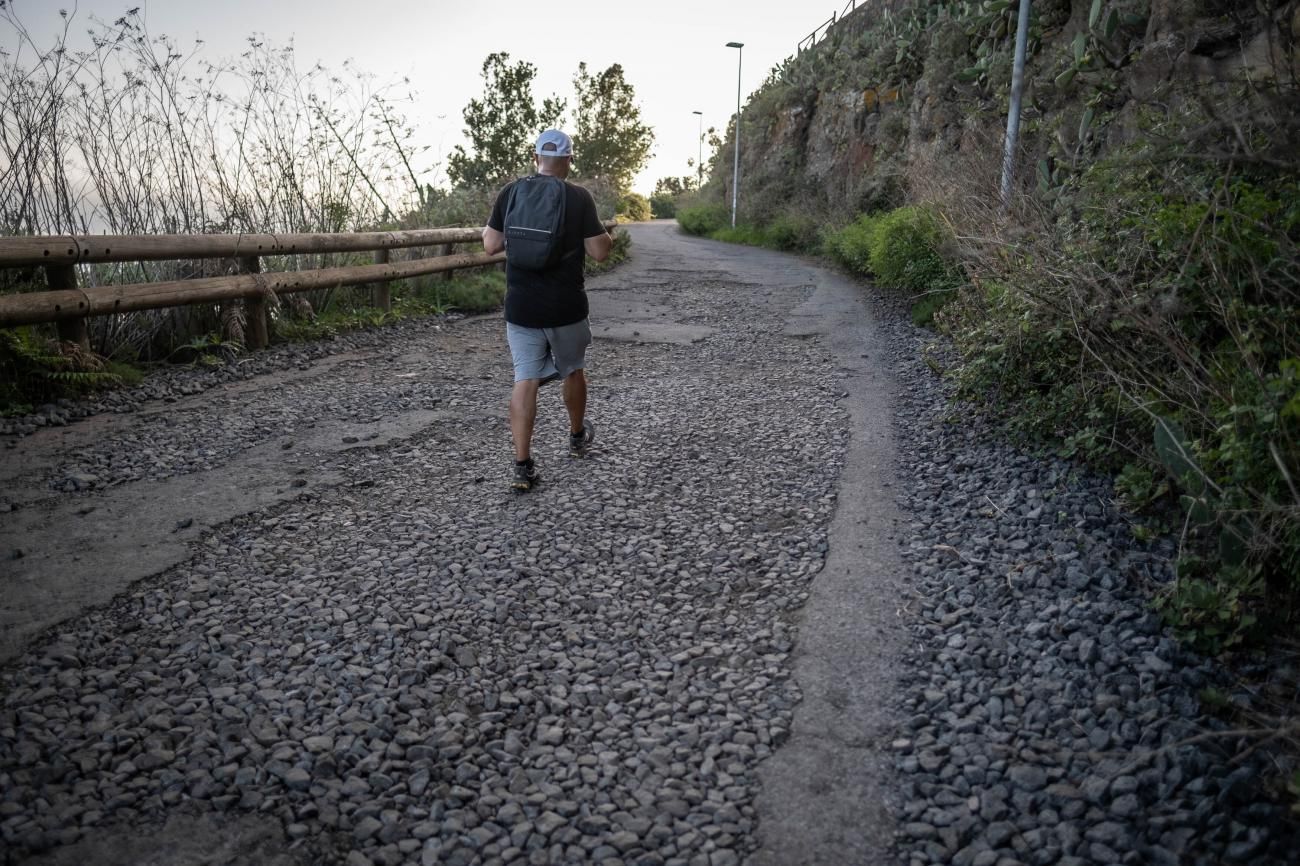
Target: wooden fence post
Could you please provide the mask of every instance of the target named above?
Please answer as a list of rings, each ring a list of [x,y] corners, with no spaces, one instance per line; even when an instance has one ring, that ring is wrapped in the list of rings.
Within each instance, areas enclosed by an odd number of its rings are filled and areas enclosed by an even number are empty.
[[[267,302],[264,296],[260,296],[245,298],[244,305],[246,324],[246,332],[245,337],[248,349],[257,350],[266,348],[269,343],[269,326]],[[248,274],[256,274],[261,272],[260,256],[241,256],[239,258],[240,272]]]
[[[443,257],[452,255],[454,250],[454,245],[450,243],[446,243],[437,246],[437,255]],[[453,279],[454,275],[454,271],[444,271],[442,277],[443,281],[449,281]]]
[[[372,292],[372,305],[381,309],[386,312],[391,311],[391,283],[387,282],[375,283]],[[390,260],[390,253],[388,249],[376,249],[373,253],[373,264],[388,264]]]
[[[58,338],[62,341],[74,343],[87,352],[90,348],[87,320],[84,316],[71,319],[60,319],[57,323]],[[45,265],[47,285],[50,290],[74,290],[78,287],[75,265]]]

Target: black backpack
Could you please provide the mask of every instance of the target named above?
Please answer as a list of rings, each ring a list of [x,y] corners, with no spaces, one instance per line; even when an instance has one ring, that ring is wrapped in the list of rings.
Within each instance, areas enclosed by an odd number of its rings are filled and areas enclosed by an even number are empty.
[[[533,175],[516,181],[511,190],[504,216],[504,228],[507,261],[513,267],[538,271],[554,267],[561,258],[561,244],[565,219],[566,183],[556,176]]]

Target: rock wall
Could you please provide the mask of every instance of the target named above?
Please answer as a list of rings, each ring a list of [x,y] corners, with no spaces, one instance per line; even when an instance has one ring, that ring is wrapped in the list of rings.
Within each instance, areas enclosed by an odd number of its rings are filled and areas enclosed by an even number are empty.
[[[822,217],[842,217],[899,203],[905,195],[908,173],[920,166],[941,166],[973,148],[1000,153],[1005,127],[1016,14],[1015,0],[986,0],[982,4],[894,2],[888,15],[868,3],[836,24],[821,42],[788,61],[773,83],[752,95],[742,118],[742,218],[761,223],[791,209]],[[1090,21],[1093,0],[1044,0],[1034,3],[1024,105],[1022,162],[1029,168],[1041,160],[1079,152],[1081,131],[1093,150],[1117,147],[1136,135],[1141,110],[1169,111],[1180,100],[1208,99],[1209,111],[1216,101],[1254,98],[1274,83],[1300,80],[1296,46],[1300,39],[1300,0],[1265,0],[1266,9],[1230,0],[1105,0],[1100,18]],[[982,47],[988,47],[987,71],[975,83],[963,79]],[[731,163],[719,159],[711,187],[729,190]],[[1075,42],[1086,42],[1080,73],[1062,84],[1061,77],[1076,61]],[[1294,109],[1261,99],[1261,110],[1289,113]],[[1099,119],[1093,127],[1083,120],[1089,111]]]

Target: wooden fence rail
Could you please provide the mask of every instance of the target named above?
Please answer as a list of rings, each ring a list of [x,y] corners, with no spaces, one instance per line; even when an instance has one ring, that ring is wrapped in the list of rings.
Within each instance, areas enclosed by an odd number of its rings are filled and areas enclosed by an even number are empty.
[[[39,236],[0,237],[0,267],[212,258],[371,251],[479,241],[480,229],[453,228],[368,233],[147,235]]]
[[[395,280],[504,262],[504,256],[475,253],[452,255],[452,244],[480,242],[481,229],[431,229],[379,233],[303,234],[1,237],[0,242],[0,268],[43,267],[49,291],[0,295],[0,328],[55,321],[61,338],[89,348],[87,317],[206,303],[242,302],[245,306],[246,338],[249,348],[264,348],[268,337],[267,301],[276,295],[349,285],[379,284],[375,304],[386,310],[392,307],[388,284]],[[78,287],[76,265],[204,258],[233,258],[239,263],[237,275],[147,283]],[[262,273],[262,256],[372,251],[375,264]],[[413,247],[437,247],[440,255],[390,263],[390,250]]]

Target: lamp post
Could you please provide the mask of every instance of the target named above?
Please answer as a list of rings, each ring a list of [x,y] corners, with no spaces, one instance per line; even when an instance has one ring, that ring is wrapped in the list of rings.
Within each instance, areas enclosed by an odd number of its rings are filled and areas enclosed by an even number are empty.
[[[733,195],[731,219],[731,226],[735,229],[737,213],[739,170],[741,106],[741,65],[743,57],[743,42],[728,42],[726,47],[738,49],[737,107],[735,126],[735,151],[733,175]]]
[[[697,141],[698,148],[697,163],[697,190],[702,188],[702,120],[703,112],[697,110],[691,113],[699,117],[699,133]]]

